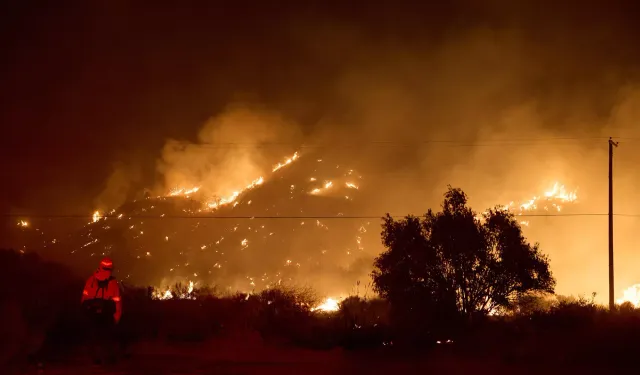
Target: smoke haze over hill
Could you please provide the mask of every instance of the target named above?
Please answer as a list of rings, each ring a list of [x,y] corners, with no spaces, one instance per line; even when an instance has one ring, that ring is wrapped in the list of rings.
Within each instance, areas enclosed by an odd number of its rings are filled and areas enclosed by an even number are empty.
[[[0,206],[11,215],[88,215],[80,223],[57,220],[54,226],[83,226],[94,209],[109,210],[143,197],[145,190],[152,196],[163,195],[172,189],[200,187],[207,198],[224,197],[270,173],[273,165],[299,149],[302,159],[332,158],[363,175],[356,215],[417,214],[438,206],[448,183],[466,190],[475,210],[539,195],[558,181],[579,193],[574,213],[607,213],[607,136],[623,137],[615,155],[615,212],[638,214],[636,165],[640,158],[635,146],[639,135],[640,100],[636,20],[638,7],[624,2],[572,5],[492,1],[481,6],[467,0],[453,4],[400,6],[257,5],[251,13],[233,5],[175,9],[158,5],[150,9],[134,2],[51,10],[57,18],[15,6],[2,13],[12,15],[3,32],[6,37],[32,40],[29,49],[14,43],[3,76],[2,122],[11,126],[3,146],[5,191]],[[598,292],[600,298],[606,297],[607,247],[606,216],[534,217],[525,233],[550,255],[560,294]],[[635,243],[636,217],[616,217],[616,291],[640,281]],[[7,217],[3,245],[17,246],[15,216]],[[293,181],[306,181],[313,172],[298,168]],[[261,200],[273,199],[272,193],[257,189]],[[292,240],[291,247],[305,247],[304,241]],[[378,232],[376,219],[370,231]]]

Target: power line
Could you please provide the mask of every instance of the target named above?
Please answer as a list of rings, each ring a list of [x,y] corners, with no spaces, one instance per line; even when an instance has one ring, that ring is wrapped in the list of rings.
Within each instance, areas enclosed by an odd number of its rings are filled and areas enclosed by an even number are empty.
[[[201,148],[236,148],[240,147],[255,148],[282,147],[294,147],[298,149],[349,148],[375,146],[400,147],[429,145],[433,146],[468,147],[497,146],[531,146],[572,144],[566,141],[599,142],[609,137],[548,137],[546,138],[512,138],[496,139],[474,140],[443,140],[434,139],[430,140],[408,141],[364,141],[326,144],[306,144],[301,142],[220,142],[199,144],[186,142],[177,142],[177,145],[184,146],[191,146]],[[553,141],[565,141],[564,143],[548,143]]]
[[[120,217],[113,215],[108,215],[100,216],[101,219],[118,219],[122,220],[135,219],[246,219],[257,220],[264,219],[269,220],[276,219],[321,219],[325,220],[332,219],[380,219],[386,216],[384,213],[378,216],[368,215],[336,215],[332,216],[322,215],[278,216],[274,215],[266,216],[251,216],[241,215],[231,216],[191,215],[166,215],[162,216],[156,215],[128,215]],[[0,215],[0,217],[40,219],[91,219],[92,215],[73,215],[69,214],[53,215],[31,215],[8,214],[4,215]],[[609,213],[559,213],[555,214],[513,214],[517,218],[544,217],[579,217],[602,216],[607,216]],[[418,215],[414,214],[406,214],[402,215],[389,215],[394,218],[403,218],[407,216],[422,217],[426,216],[422,214]],[[640,217],[640,214],[614,214],[614,216],[629,217]]]
[[[363,141],[342,143],[320,144],[306,144],[302,142],[230,142],[196,143],[178,141],[174,143],[180,147],[191,147],[205,149],[251,148],[257,149],[272,148],[290,148],[292,152],[296,150],[348,149],[366,148],[375,146],[380,147],[405,147],[403,148],[428,146],[435,147],[450,148],[465,147],[469,148],[478,147],[539,147],[574,146],[580,144],[601,144],[602,140],[609,139],[609,137],[548,137],[546,138],[511,138],[476,140],[453,140],[439,139],[412,141]],[[611,137],[619,143],[628,143],[639,142],[640,138],[626,137]],[[66,147],[67,151],[73,148]]]
[[[640,138],[624,137],[608,137],[600,136],[596,137],[576,136],[571,137],[526,137],[504,138],[478,139],[431,139],[406,141],[398,140],[385,140],[381,141],[371,140],[359,140],[358,143],[363,144],[391,144],[414,143],[424,144],[425,143],[456,143],[463,142],[467,143],[488,142],[500,142],[523,141],[536,141],[541,142],[557,140],[607,140],[610,138],[620,140],[640,140]],[[260,144],[269,145],[290,145],[303,143],[304,142],[285,141],[275,142],[272,141],[268,142],[212,142],[206,144],[219,145],[256,145]],[[186,142],[179,141],[175,142],[179,144]]]

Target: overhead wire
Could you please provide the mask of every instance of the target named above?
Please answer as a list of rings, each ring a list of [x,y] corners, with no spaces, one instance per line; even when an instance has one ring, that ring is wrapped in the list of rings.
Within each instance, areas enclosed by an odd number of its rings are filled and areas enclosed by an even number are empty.
[[[340,142],[328,144],[306,144],[303,142],[220,142],[196,144],[188,142],[177,142],[177,146],[185,146],[203,148],[235,148],[239,147],[256,148],[283,147],[287,146],[299,149],[323,149],[350,148],[374,146],[400,147],[413,146],[422,146],[426,145],[435,146],[464,147],[503,146],[531,146],[572,144],[571,141],[592,142],[601,142],[609,139],[609,137],[546,137],[532,138],[523,138],[483,139],[485,140],[473,139],[463,140],[459,139],[455,140],[447,139],[416,140],[408,141],[397,140],[385,141],[372,141],[360,140],[356,142]],[[611,137],[617,140],[640,140],[638,139],[619,137]]]
[[[286,215],[254,216],[244,215],[224,216],[202,215],[195,214],[193,215],[134,215],[120,217],[113,215],[101,215],[99,220],[108,219],[119,219],[117,220],[130,219],[252,219],[268,220],[289,219],[321,219],[325,220],[332,219],[380,219],[387,216],[384,213],[378,216],[370,215],[300,215],[290,216]],[[40,219],[83,219],[92,218],[92,215],[74,215],[70,214],[52,215],[6,214],[8,215],[0,215],[0,217]],[[514,217],[577,217],[600,216],[607,216],[609,213],[574,213],[524,214],[514,213]],[[405,214],[401,215],[389,215],[394,218],[403,218],[408,216],[421,217],[425,217],[425,214]],[[618,214],[614,213],[613,216],[632,217],[640,217],[640,214]]]
[[[298,149],[355,147],[378,146],[401,146],[436,145],[454,147],[514,146],[556,146],[560,144],[575,145],[570,141],[591,142],[602,142],[611,138],[620,142],[633,142],[640,141],[640,138],[626,137],[583,137],[576,136],[572,137],[532,137],[476,140],[454,140],[438,139],[411,141],[359,141],[355,143],[349,143],[325,145],[321,144],[301,144],[293,142],[266,142],[262,143],[242,142],[221,142],[201,144],[196,144],[185,142],[184,145],[207,148],[242,147],[263,147],[290,146]],[[135,218],[156,219],[170,218],[181,219],[324,219],[377,219],[384,216],[357,215],[353,216],[328,216],[324,215],[316,216],[222,216],[200,215],[167,215],[163,216],[141,215],[128,215],[127,217]],[[0,214],[0,217],[17,218],[25,217],[50,219],[65,218],[86,218],[92,216],[84,214],[51,214],[45,215],[13,214]],[[517,217],[605,216],[609,213],[555,213],[553,214],[516,214]],[[614,214],[614,216],[629,217],[640,217],[640,214]],[[111,218],[116,216],[104,215],[100,218]],[[394,217],[404,217],[408,215],[390,215]],[[552,141],[568,143],[548,143]],[[184,144],[178,141],[178,145]]]

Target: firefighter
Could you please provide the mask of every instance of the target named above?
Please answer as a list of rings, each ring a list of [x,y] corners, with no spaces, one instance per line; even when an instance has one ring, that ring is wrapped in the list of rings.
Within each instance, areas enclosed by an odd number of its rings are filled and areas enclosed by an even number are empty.
[[[100,263],[99,267],[91,277],[86,281],[81,301],[88,321],[88,328],[90,339],[90,348],[94,363],[98,364],[105,360],[111,362],[115,361],[115,329],[120,320],[122,312],[122,304],[118,281],[112,276],[113,268],[113,261],[109,258],[104,258]]]

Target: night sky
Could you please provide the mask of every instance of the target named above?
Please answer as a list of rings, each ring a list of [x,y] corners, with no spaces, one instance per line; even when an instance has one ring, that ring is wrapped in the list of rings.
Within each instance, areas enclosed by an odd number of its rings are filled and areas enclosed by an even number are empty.
[[[359,74],[386,83],[395,80],[402,83],[395,86],[419,91],[433,82],[434,89],[412,99],[416,102],[431,101],[451,109],[458,97],[491,97],[491,103],[510,105],[527,98],[536,98],[547,127],[573,134],[601,130],[622,88],[638,79],[640,56],[637,31],[638,7],[630,2],[602,1],[597,3],[532,1],[525,5],[513,5],[511,1],[458,1],[403,5],[396,1],[384,6],[379,2],[291,2],[193,1],[177,7],[176,2],[114,1],[48,3],[19,1],[2,3],[2,39],[0,121],[3,127],[0,208],[2,214],[85,214],[95,209],[95,199],[115,165],[125,165],[137,170],[140,176],[131,186],[132,193],[157,182],[156,161],[167,138],[193,140],[202,124],[234,101],[254,103],[282,113],[297,123],[304,135],[320,131],[327,118],[339,119],[336,131],[350,125],[349,118],[366,119],[352,89],[346,83]],[[500,41],[493,46],[470,47],[501,53],[500,42],[508,43],[510,52],[504,67],[480,59],[473,72],[459,70],[460,81],[442,80],[438,75],[422,80],[384,74],[386,67],[414,56],[411,65],[431,69],[429,54],[448,49],[449,42],[477,32]],[[565,118],[572,117],[582,108],[589,108],[589,119],[600,119],[560,128]],[[401,131],[429,140],[430,125],[405,125]],[[455,121],[473,140],[479,131],[461,117]],[[435,114],[433,124],[442,124],[448,117],[444,114]],[[506,70],[514,71],[513,76],[491,77]],[[5,218],[6,229],[14,226],[15,218]],[[375,133],[380,140],[391,132]],[[497,90],[490,85],[497,80],[501,83]],[[417,118],[409,115],[408,124]],[[453,134],[441,138],[456,139]]]

